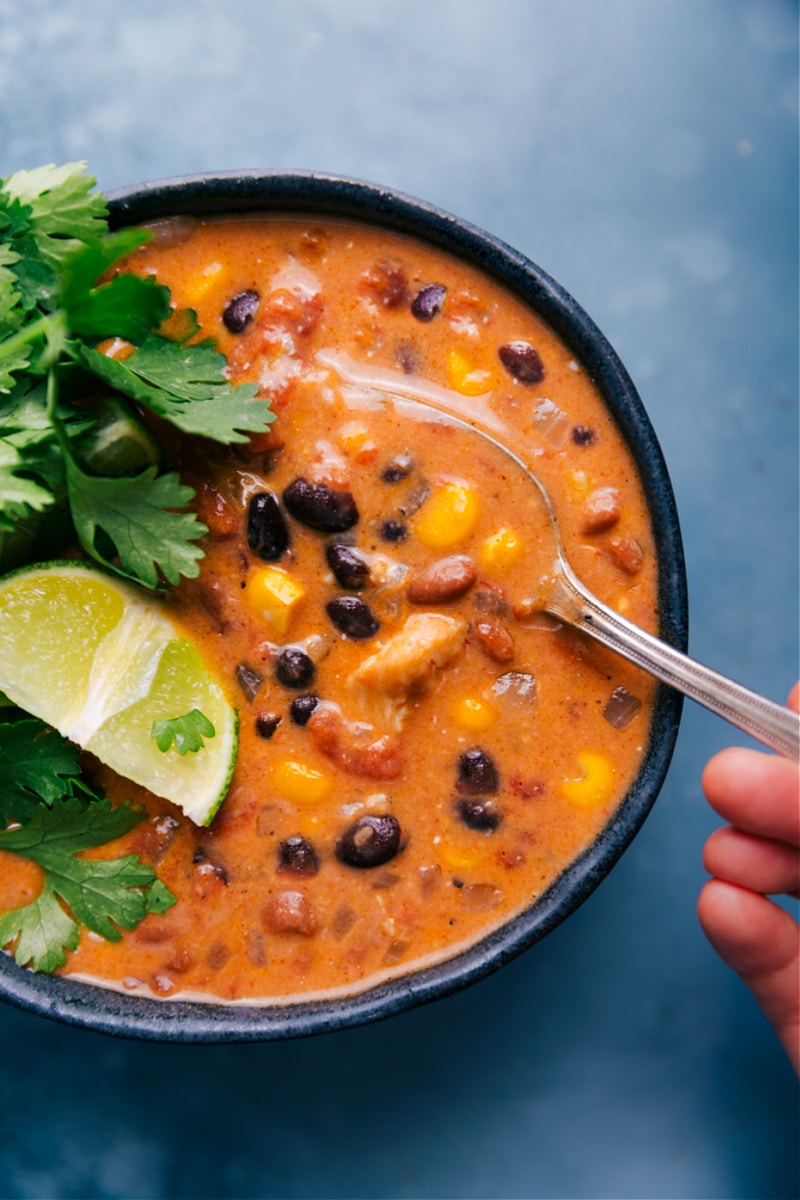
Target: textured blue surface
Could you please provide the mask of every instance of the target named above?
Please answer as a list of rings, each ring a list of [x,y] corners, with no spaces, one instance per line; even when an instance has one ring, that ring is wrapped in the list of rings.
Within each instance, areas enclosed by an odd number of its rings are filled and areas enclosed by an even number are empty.
[[[104,188],[190,171],[275,166],[328,170],[390,184],[467,218],[520,249],[566,286],[613,342],[642,394],[669,463],[682,520],[690,586],[692,650],[697,657],[781,700],[798,674],[797,156],[797,5],[786,0],[299,0],[136,2],[125,11],[112,0],[0,0],[0,176],[19,167],[86,156]],[[700,797],[699,774],[710,752],[740,738],[716,719],[687,705],[675,760],[654,813],[613,874],[575,916],[531,952],[469,991],[368,1028],[297,1042],[256,1046],[174,1047],[116,1041],[0,1007],[0,1194],[11,1197],[786,1197],[797,1195],[797,1090],[780,1050],[746,990],[716,961],[695,921],[702,841],[716,822]]]

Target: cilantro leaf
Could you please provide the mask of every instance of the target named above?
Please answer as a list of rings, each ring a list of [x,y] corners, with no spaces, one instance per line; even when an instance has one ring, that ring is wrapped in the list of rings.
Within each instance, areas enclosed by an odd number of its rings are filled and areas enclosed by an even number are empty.
[[[14,173],[3,182],[3,190],[10,199],[30,207],[29,228],[40,257],[56,270],[81,242],[88,242],[106,232],[107,207],[101,193],[93,191],[96,179],[85,171],[85,162],[72,162],[59,167],[52,164]]]
[[[0,440],[0,530],[12,530],[15,522],[28,516],[33,512],[42,512],[53,503],[52,493],[34,480],[26,477],[18,472],[27,470],[27,462],[14,447],[7,442]]]
[[[132,854],[114,859],[87,860],[76,857],[81,851],[109,843],[124,835],[145,817],[126,804],[113,809],[106,799],[89,802],[69,795],[56,800],[51,808],[40,805],[30,820],[21,828],[0,832],[0,848],[39,864],[43,873],[42,893],[30,904],[5,914],[0,921],[0,945],[6,946],[15,941],[14,958],[20,966],[30,965],[34,970],[52,971],[66,962],[65,950],[77,948],[80,924],[110,941],[119,941],[122,929],[132,929],[151,911],[163,911],[175,900],[161,883],[151,901],[146,892],[158,881],[153,870]]]
[[[135,476],[111,477],[89,475],[80,468],[73,456],[66,458],[66,479],[73,521],[83,547],[91,556],[113,569],[114,565],[98,545],[98,534],[101,530],[113,544],[124,572],[152,588],[159,584],[159,571],[170,584],[177,585],[181,576],[193,578],[200,572],[197,562],[204,552],[193,542],[207,532],[194,513],[171,511],[184,508],[193,495],[193,490],[180,482],[177,474],[157,475],[157,467],[150,467]]]
[[[128,273],[119,274],[98,286],[97,281],[112,264],[148,240],[148,232],[136,229],[123,229],[81,248],[67,260],[64,270],[64,283],[59,296],[59,303],[67,313],[69,327],[73,335],[94,340],[115,336],[137,343],[146,338],[150,331],[170,315],[169,290],[150,277],[144,278]]]
[[[197,752],[204,747],[204,738],[215,737],[215,729],[213,724],[199,709],[195,708],[189,712],[176,718],[153,721],[151,735],[162,752],[167,753],[174,742],[175,748],[182,757],[189,752]]]
[[[12,268],[18,263],[20,256],[9,246],[0,243],[0,336],[5,336],[17,329],[22,322],[24,316],[20,304],[21,297],[17,288],[17,274]]]
[[[66,962],[65,950],[75,950],[79,941],[79,926],[62,908],[53,889],[45,886],[37,898],[26,906],[6,913],[0,921],[0,946],[7,946],[16,940],[14,951],[15,961],[21,966],[29,966],[34,970],[50,973]]]
[[[265,432],[275,418],[266,401],[254,399],[258,390],[257,384],[231,385],[225,377],[225,358],[206,345],[183,346],[151,334],[137,350],[124,360],[111,359],[86,346],[77,346],[77,357],[93,373],[124,394],[145,405],[183,431],[204,436],[225,444],[246,441],[251,434]]]
[[[37,719],[25,719],[0,725],[0,819],[5,823],[24,823],[31,819],[38,804],[42,801],[50,805],[69,792],[73,783],[80,776],[79,749]]]

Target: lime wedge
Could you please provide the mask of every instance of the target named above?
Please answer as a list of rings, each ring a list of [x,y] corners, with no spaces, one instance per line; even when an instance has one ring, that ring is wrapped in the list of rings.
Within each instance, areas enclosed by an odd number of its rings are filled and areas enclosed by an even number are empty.
[[[139,420],[132,413],[128,404],[123,404],[113,394],[102,399],[99,409],[99,414],[90,432],[77,442],[84,463],[90,471],[101,475],[114,476],[137,474],[147,467],[160,463],[160,451],[153,437]]]
[[[75,562],[52,562],[19,570],[0,579],[0,691],[19,707],[43,720],[125,777],[178,805],[195,824],[208,826],[227,792],[237,756],[238,718],[218,683],[212,678],[198,650],[169,619],[159,601],[91,565]],[[175,719],[199,708],[216,730],[197,752],[180,755],[174,747],[162,753],[151,734],[154,721]]]

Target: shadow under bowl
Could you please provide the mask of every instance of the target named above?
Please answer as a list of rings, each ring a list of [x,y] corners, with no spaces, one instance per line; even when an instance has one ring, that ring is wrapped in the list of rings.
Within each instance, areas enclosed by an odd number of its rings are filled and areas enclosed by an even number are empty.
[[[687,594],[680,528],[668,472],[653,428],[628,374],[607,340],[576,301],[539,267],[496,238],[438,208],[379,185],[311,172],[251,171],[178,178],[125,188],[108,196],[112,228],[181,215],[204,217],[249,213],[309,213],[365,222],[427,241],[487,272],[539,314],[585,366],[637,463],[648,505],[658,554],[659,636],[683,651],[687,642]],[[676,741],[682,705],[680,694],[659,686],[650,738],[638,776],[602,833],[529,908],[448,961],[387,981],[350,997],[268,1006],[190,1003],[123,994],[66,978],[38,974],[18,968],[8,955],[0,954],[0,996],[24,1009],[75,1026],[119,1036],[166,1042],[203,1043],[283,1039],[333,1031],[375,1021],[446,995],[478,981],[536,943],[577,909],[610,871],[643,824],[665,780]]]

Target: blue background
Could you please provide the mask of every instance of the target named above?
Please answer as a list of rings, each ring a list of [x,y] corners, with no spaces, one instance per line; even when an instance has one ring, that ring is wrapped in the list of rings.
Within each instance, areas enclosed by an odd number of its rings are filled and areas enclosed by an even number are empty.
[[[172,174],[245,167],[293,167],[353,174],[421,196],[484,227],[526,253],[570,290],[610,338],[637,383],[670,465],[686,542],[693,655],[781,701],[797,676],[798,300],[797,5],[787,0],[176,0],[0,0],[0,177],[20,167],[86,157],[104,189]],[[544,942],[478,987],[382,1024],[299,1042],[250,1046],[178,1047],[115,1041],[0,1006],[0,1192],[7,1197],[781,1197],[797,1195],[797,1090],[781,1050],[746,990],[714,957],[695,920],[703,841],[717,822],[702,800],[698,778],[711,752],[740,738],[719,720],[687,703],[676,757],[656,809],[616,870],[583,908]]]

